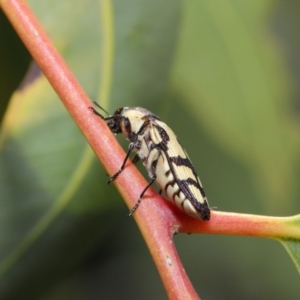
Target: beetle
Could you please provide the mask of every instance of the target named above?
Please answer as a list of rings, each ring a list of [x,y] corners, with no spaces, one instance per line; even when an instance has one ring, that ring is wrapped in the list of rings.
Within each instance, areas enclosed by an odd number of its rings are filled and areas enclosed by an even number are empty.
[[[210,219],[210,208],[202,185],[194,167],[189,158],[186,152],[182,147],[173,131],[153,113],[144,108],[138,107],[122,107],[116,110],[113,115],[109,115],[101,106],[94,102],[100,109],[107,113],[108,117],[105,117],[92,107],[89,107],[93,113],[105,121],[110,129],[115,134],[122,133],[126,139],[130,142],[127,154],[122,165],[118,171],[110,178],[109,183],[115,180],[123,170],[132,150],[137,153],[132,160],[134,164],[140,159],[145,167],[151,180],[149,184],[143,190],[137,202],[130,211],[129,216],[133,214],[140,204],[145,193],[150,186],[156,181],[163,192],[165,193],[169,200],[173,201],[180,209],[190,216],[205,221]]]

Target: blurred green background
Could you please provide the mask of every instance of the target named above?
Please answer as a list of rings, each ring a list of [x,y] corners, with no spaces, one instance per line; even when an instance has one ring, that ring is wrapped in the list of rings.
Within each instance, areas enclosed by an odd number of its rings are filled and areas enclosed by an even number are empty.
[[[282,216],[299,214],[300,208],[300,190],[297,183],[299,176],[299,102],[300,92],[299,19],[300,5],[299,1],[235,0],[159,0],[45,1],[29,0],[30,4],[55,44],[91,98],[97,101],[112,113],[120,106],[143,106],[160,116],[174,130],[189,154],[200,176],[211,206],[223,211]],[[0,299],[6,299],[166,299],[165,292],[144,242],[133,220],[126,217],[127,209],[113,186],[107,186],[107,175],[45,79],[31,61],[30,56],[0,11],[0,85],[2,125],[0,139]],[[174,238],[187,272],[202,299],[296,299],[300,296],[299,274],[283,247],[276,241],[244,237],[192,235],[180,235]],[[122,137],[117,138],[126,147]]]

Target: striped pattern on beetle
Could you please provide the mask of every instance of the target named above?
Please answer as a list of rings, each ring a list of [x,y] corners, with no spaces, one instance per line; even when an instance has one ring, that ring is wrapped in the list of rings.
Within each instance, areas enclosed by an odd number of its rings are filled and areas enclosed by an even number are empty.
[[[110,178],[109,182],[112,182],[122,171],[131,152],[132,151],[136,152],[136,156],[131,160],[135,163],[140,159],[147,170],[151,181],[142,192],[139,199],[135,205],[130,211],[131,216],[139,205],[145,193],[155,180],[166,195],[172,201],[182,210],[187,214],[195,218],[202,220],[210,220],[210,210],[205,193],[199,178],[187,154],[178,141],[173,131],[153,113],[143,108],[137,107],[125,107],[117,109],[114,114],[104,117],[92,107],[89,107],[93,112],[107,122],[107,125],[114,134],[122,133],[126,139],[130,142],[129,149],[122,165],[118,172]],[[106,111],[96,103],[95,103],[101,110]]]

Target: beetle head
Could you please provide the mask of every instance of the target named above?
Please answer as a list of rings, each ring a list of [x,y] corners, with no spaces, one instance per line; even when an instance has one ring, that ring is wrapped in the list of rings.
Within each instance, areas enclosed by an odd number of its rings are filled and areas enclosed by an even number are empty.
[[[108,121],[107,124],[111,131],[115,134],[122,133],[121,123],[124,118],[124,117],[122,114],[124,108],[118,108],[113,115],[105,119]]]

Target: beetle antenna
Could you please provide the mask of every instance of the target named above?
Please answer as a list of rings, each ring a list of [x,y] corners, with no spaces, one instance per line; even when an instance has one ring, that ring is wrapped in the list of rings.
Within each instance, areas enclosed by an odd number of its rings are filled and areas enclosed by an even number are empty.
[[[95,101],[92,102],[97,106],[97,107],[103,111],[109,116],[110,116],[108,112]]]

